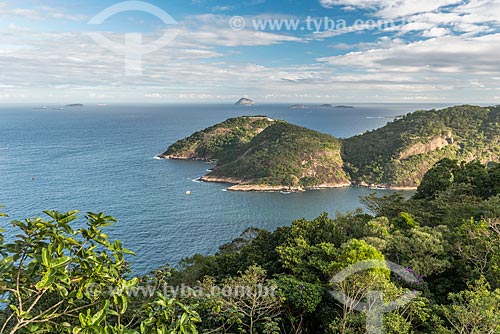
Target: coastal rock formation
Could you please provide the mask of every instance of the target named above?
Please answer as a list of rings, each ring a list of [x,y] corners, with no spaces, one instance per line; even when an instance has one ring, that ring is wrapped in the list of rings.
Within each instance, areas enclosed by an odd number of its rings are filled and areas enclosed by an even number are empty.
[[[399,158],[400,160],[404,160],[416,155],[421,154],[427,154],[436,150],[441,149],[453,143],[453,139],[450,131],[446,136],[438,136],[433,138],[429,141],[425,143],[417,143],[409,147],[400,153]]]

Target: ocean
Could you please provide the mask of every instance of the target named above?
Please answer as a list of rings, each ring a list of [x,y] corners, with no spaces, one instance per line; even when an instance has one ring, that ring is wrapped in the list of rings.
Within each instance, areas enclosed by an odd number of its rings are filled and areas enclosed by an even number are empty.
[[[122,240],[125,246],[137,254],[131,260],[135,273],[142,274],[167,263],[175,265],[183,258],[199,253],[210,254],[216,252],[219,246],[235,238],[249,226],[271,230],[303,217],[311,219],[326,211],[334,217],[337,212],[344,213],[361,207],[359,197],[374,192],[384,193],[388,191],[362,188],[331,189],[289,194],[275,193],[242,193],[225,191],[228,185],[197,182],[197,179],[213,166],[204,162],[156,160],[156,156],[177,140],[230,117],[245,115],[267,115],[339,137],[347,137],[383,126],[395,116],[421,109],[439,108],[445,105],[372,104],[368,105],[354,105],[355,109],[289,109],[287,105],[262,105],[251,107],[228,105],[122,105],[74,107],[61,110],[33,109],[33,105],[0,106],[0,202],[10,217],[0,220],[0,226],[7,228],[7,239],[18,233],[7,224],[11,220],[42,215],[43,210],[104,212],[117,218],[119,222],[107,231],[110,238]]]

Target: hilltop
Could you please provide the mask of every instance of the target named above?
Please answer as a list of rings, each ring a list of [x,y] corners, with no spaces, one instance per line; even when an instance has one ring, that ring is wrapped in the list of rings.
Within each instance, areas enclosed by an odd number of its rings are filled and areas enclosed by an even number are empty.
[[[346,139],[340,139],[282,121],[276,121],[264,116],[233,118],[198,132],[172,145],[159,157],[175,159],[188,159],[217,161],[215,169],[201,179],[207,181],[234,183],[230,190],[259,190],[264,191],[287,190],[299,190],[357,185],[398,189],[413,188],[419,185],[425,173],[437,162],[444,158],[466,161],[479,160],[484,163],[500,160],[500,107],[458,106],[441,110],[417,111],[396,119],[379,129]]]
[[[195,133],[188,137],[179,141],[172,145],[162,154],[158,157],[169,159],[198,160],[211,161],[217,160],[221,164],[233,160],[244,152],[245,146],[258,134],[276,121],[265,116],[252,116],[250,117],[243,117],[231,118],[225,121]]]

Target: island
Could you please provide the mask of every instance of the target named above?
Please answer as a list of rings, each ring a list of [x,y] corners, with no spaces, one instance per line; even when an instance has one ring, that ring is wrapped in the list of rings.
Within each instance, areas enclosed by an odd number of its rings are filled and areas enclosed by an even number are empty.
[[[255,102],[253,100],[246,98],[242,98],[235,103],[236,105],[245,106],[251,106],[255,105]]]
[[[340,109],[352,109],[356,108],[354,106],[344,105],[338,105],[333,108]]]
[[[308,105],[296,104],[289,107],[291,109],[304,109],[321,108],[333,108],[333,105],[331,104],[312,105]]]
[[[85,105],[78,103],[74,103],[76,104],[69,104],[64,107],[82,107]]]
[[[420,183],[425,173],[438,162],[445,158],[461,161],[479,160],[483,163],[500,161],[500,107],[482,107],[465,105],[438,110],[417,111],[393,120],[383,127],[354,137],[341,139],[279,120],[274,120],[265,116],[248,116],[232,118],[196,133],[171,145],[159,158],[201,160],[215,163],[215,167],[201,179],[208,182],[221,182],[233,184],[227,189],[238,191],[301,191],[312,189],[358,186],[389,189],[415,189]]]

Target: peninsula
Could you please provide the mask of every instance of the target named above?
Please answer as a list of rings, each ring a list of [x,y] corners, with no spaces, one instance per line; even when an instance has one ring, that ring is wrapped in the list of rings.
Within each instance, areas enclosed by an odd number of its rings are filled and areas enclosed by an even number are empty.
[[[201,179],[205,181],[231,183],[229,190],[252,191],[301,191],[309,189],[343,187],[355,185],[395,189],[413,189],[419,185],[424,175],[435,163],[445,158],[467,161],[478,160],[484,163],[500,160],[500,107],[482,107],[465,105],[439,110],[417,111],[398,118],[379,129],[346,139],[340,139],[282,121],[277,121],[265,116],[252,116],[233,118],[198,132],[170,146],[160,157],[168,159],[191,159],[217,162],[215,168]]]

